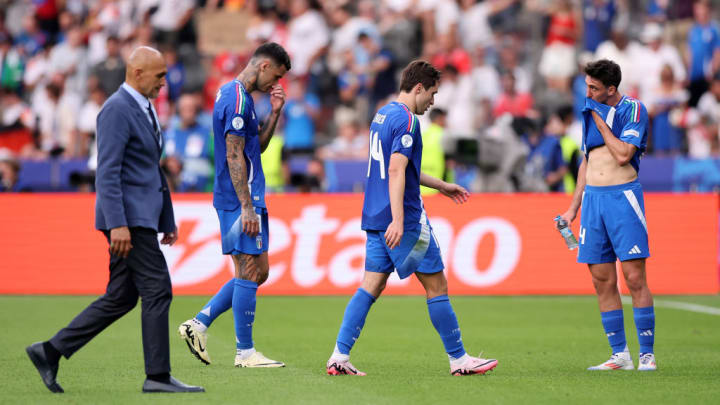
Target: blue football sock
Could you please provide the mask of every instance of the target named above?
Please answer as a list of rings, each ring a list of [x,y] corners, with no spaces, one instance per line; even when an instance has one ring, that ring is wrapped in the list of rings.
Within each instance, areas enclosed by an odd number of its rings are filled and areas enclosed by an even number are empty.
[[[377,300],[371,294],[362,288],[358,288],[346,307],[343,319],[337,338],[336,342],[338,350],[341,354],[349,355],[351,349],[360,334],[365,322],[368,313],[372,305]]]
[[[252,281],[240,279],[234,279],[234,288],[232,298],[232,307],[234,318],[236,337],[236,345],[237,349],[249,349],[254,347],[252,336],[252,328],[255,316],[256,300],[256,295],[258,284]]]
[[[221,288],[210,300],[195,317],[200,322],[208,328],[217,317],[232,307],[232,301],[235,282],[234,277],[221,287]]]
[[[462,357],[466,353],[462,343],[461,334],[456,315],[450,303],[447,295],[443,295],[427,300],[428,309],[431,321],[441,338],[447,354],[451,357],[455,359]]]
[[[623,352],[627,345],[624,328],[623,309],[613,310],[614,311],[601,312],[601,317],[603,326],[610,345],[613,351],[613,354]]]
[[[648,307],[638,308],[633,308],[635,325],[637,330],[640,347],[640,353],[653,353],[655,329],[655,317],[653,305]]]

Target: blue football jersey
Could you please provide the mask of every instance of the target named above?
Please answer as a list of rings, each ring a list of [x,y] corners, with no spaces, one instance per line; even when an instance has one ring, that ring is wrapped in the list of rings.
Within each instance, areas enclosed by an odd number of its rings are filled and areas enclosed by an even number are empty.
[[[401,153],[409,159],[405,174],[404,209],[404,227],[426,220],[424,209],[420,193],[420,182],[422,147],[422,141],[418,119],[405,105],[397,102],[391,102],[380,109],[376,114],[370,126],[370,148],[361,225],[363,230],[386,230],[392,219],[389,192],[388,171],[390,158],[393,153]]]
[[[615,107],[602,104],[587,97],[583,113],[583,138],[581,147],[587,158],[590,150],[605,144],[603,139],[592,118],[590,111],[596,111],[606,122],[614,135],[622,141],[637,146],[637,151],[629,162],[639,174],[639,160],[646,149],[648,134],[648,115],[647,110],[641,102],[630,97],[623,96],[620,102]]]
[[[265,208],[265,180],[261,162],[261,154],[258,125],[255,112],[253,99],[237,79],[222,86],[217,94],[213,112],[213,125],[215,152],[215,165],[216,171],[213,190],[213,204],[216,209],[232,210],[238,207],[240,203],[230,177],[227,160],[226,141],[226,134],[231,134],[245,138],[244,156],[247,169],[248,182],[253,206]]]

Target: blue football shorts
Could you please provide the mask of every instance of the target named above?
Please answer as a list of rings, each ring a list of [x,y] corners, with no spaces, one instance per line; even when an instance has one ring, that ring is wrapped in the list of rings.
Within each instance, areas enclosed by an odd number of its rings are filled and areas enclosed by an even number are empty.
[[[426,273],[437,273],[444,269],[438,242],[429,224],[418,223],[413,226],[405,228],[400,244],[393,249],[389,249],[385,241],[385,232],[367,230],[365,269],[371,272],[392,273],[395,269],[402,280],[415,272]]]
[[[268,213],[266,208],[255,207],[254,210],[260,222],[259,231],[257,237],[251,237],[242,231],[241,212],[241,206],[233,210],[228,210],[216,209],[220,224],[221,234],[222,250],[223,254],[228,255],[244,254],[257,255],[268,251],[269,230],[268,225]]]
[[[636,180],[629,183],[611,186],[586,186],[584,191],[581,212],[581,226],[579,236],[578,262],[587,264],[612,263],[617,259],[623,261],[650,257],[642,188],[639,182]]]

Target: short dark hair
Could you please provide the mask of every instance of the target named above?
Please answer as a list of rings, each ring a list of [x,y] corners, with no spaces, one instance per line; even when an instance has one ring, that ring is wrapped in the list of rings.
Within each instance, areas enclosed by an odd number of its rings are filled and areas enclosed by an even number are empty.
[[[439,82],[441,73],[436,68],[426,61],[420,60],[412,61],[403,71],[401,76],[400,91],[409,92],[419,83],[427,90]]]
[[[622,78],[621,70],[618,64],[607,59],[603,59],[586,64],[584,69],[585,73],[592,78],[599,80],[607,87],[613,86],[618,87]]]
[[[264,56],[269,58],[273,60],[277,65],[284,65],[288,72],[291,68],[290,58],[288,54],[282,46],[274,42],[269,42],[263,44],[256,49],[253,55],[253,58]]]
[[[432,122],[439,118],[439,117],[443,117],[447,115],[447,113],[444,109],[438,108],[434,108],[430,110],[429,115],[430,121]]]

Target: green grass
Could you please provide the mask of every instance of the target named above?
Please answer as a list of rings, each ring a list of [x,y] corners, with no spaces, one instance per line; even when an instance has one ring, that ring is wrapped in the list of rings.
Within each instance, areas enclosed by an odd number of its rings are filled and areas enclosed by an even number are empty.
[[[259,297],[254,336],[257,348],[269,356],[287,362],[284,369],[235,369],[233,320],[230,312],[219,318],[210,330],[209,349],[213,364],[206,367],[190,355],[174,328],[195,313],[207,301],[206,297],[175,297],[171,309],[171,348],[173,375],[187,383],[203,385],[208,393],[189,395],[140,394],[144,376],[140,330],[139,307],[111,326],[68,361],[62,360],[58,379],[67,393],[53,396],[45,388],[23,349],[30,343],[51,337],[95,297],[22,297],[0,296],[0,309],[3,331],[0,341],[5,350],[0,360],[0,403],[118,403],[174,403],[178,402],[260,404],[290,403],[405,404],[484,403],[715,403],[720,397],[720,316],[657,307],[656,351],[660,370],[654,373],[628,372],[589,372],[584,369],[607,359],[609,353],[593,297],[455,297],[452,302],[459,318],[466,348],[475,355],[482,349],[486,357],[499,358],[499,367],[487,376],[451,377],[442,345],[428,319],[423,297],[382,297],[371,311],[363,333],[353,351],[353,363],[368,374],[367,378],[324,376],[324,364],[330,353],[348,297]],[[630,308],[626,305],[626,331],[635,362],[638,345]],[[663,297],[659,299],[691,302],[720,308],[720,298],[716,297]]]

